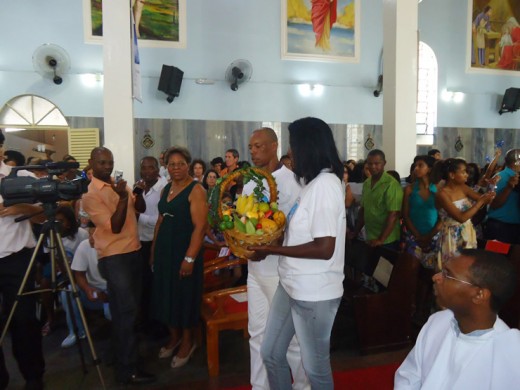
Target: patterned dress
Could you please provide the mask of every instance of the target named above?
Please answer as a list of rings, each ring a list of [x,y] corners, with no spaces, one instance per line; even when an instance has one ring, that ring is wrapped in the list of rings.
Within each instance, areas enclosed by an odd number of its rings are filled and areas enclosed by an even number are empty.
[[[427,234],[435,227],[438,217],[438,213],[435,204],[435,195],[437,191],[436,186],[431,182],[429,187],[430,195],[426,200],[421,197],[419,193],[419,186],[417,181],[413,185],[409,200],[410,219],[420,234]],[[440,231],[432,239],[430,246],[425,251],[420,247],[415,237],[410,231],[406,230],[405,233],[406,251],[418,259],[425,268],[431,269],[435,268],[435,266],[440,248]]]
[[[441,249],[440,253],[442,262],[445,262],[452,257],[460,255],[460,249],[473,248],[477,248],[476,232],[470,218],[465,223],[461,223],[450,217],[444,209],[440,209],[439,214],[443,222],[441,233],[440,243]],[[452,203],[463,212],[472,207],[472,202],[467,198],[463,198]]]
[[[199,184],[195,180],[168,203],[167,197],[172,184],[168,184],[164,189],[163,194],[158,204],[159,212],[163,217],[156,240],[154,256],[154,272],[152,296],[152,314],[154,318],[174,328],[190,328],[195,326],[199,323],[203,286],[203,263],[200,254],[195,260],[192,276],[181,279],[179,275],[181,265],[189,245],[194,226],[191,219],[189,196],[194,186]]]

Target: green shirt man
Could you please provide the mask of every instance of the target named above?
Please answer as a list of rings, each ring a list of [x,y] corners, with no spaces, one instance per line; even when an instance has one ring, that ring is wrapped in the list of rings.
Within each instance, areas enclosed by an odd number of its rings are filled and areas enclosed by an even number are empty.
[[[399,240],[400,236],[400,226],[399,222],[403,196],[403,192],[400,183],[394,178],[384,171],[384,167],[386,163],[385,156],[381,150],[375,149],[370,152],[367,157],[367,163],[371,176],[364,182],[361,203],[361,207],[354,232],[350,233],[350,237],[353,238],[357,236],[362,228],[365,226],[367,243],[372,246],[378,246],[395,242]]]
[[[368,242],[381,238],[381,234],[385,229],[388,217],[391,212],[400,212],[402,203],[403,193],[402,188],[395,178],[384,172],[379,180],[378,180],[372,188],[371,182],[371,178],[367,179],[364,183],[361,203],[363,208],[366,234]],[[399,240],[400,236],[400,227],[399,223],[393,223],[393,227],[383,243],[386,244]]]

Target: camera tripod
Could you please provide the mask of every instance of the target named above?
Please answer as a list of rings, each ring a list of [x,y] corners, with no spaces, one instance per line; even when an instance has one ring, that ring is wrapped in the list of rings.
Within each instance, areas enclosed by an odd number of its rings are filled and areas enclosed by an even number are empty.
[[[66,291],[65,287],[59,287],[56,278],[56,257],[60,258],[63,268],[70,283],[72,294],[78,308],[89,346],[94,364],[96,367],[103,390],[106,388],[100,366],[101,360],[97,357],[80,299],[78,289],[73,277],[71,269],[67,259],[61,236],[59,232],[59,223],[55,219],[57,203],[44,203],[43,207],[47,220],[43,225],[36,246],[33,251],[27,270],[24,276],[13,305],[4,328],[0,337],[0,346],[3,344],[4,338],[11,322],[19,301],[22,296],[44,292],[51,292],[54,294],[58,291]],[[51,288],[24,292],[31,271],[35,264],[36,255],[46,239],[48,239],[50,252],[51,272]],[[71,318],[84,374],[88,373],[87,372],[83,351],[78,333],[78,330],[71,300],[68,293],[65,304],[67,304]],[[27,219],[25,216],[17,220],[19,221]]]

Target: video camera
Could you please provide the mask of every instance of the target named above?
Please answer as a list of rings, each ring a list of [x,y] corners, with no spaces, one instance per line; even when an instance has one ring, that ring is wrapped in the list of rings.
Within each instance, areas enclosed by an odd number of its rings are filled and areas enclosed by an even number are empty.
[[[54,203],[60,200],[72,200],[80,198],[82,194],[87,192],[88,188],[88,182],[86,178],[82,177],[64,182],[53,179],[53,175],[58,175],[70,169],[75,169],[79,168],[79,163],[75,162],[50,162],[43,165],[33,165],[13,167],[10,174],[2,179],[0,183],[0,194],[3,198],[4,207],[22,203]],[[39,179],[27,176],[17,176],[18,170],[47,170],[49,176]]]

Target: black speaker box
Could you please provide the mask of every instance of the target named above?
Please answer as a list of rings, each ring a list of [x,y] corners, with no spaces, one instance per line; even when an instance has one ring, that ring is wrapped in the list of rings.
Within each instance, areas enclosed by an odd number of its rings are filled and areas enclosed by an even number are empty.
[[[184,72],[176,67],[167,65],[163,65],[159,81],[158,90],[164,92],[170,97],[175,97],[179,96],[181,86]]]
[[[520,107],[520,88],[509,88],[505,91],[504,95],[499,113],[506,112],[512,112],[518,110]]]

